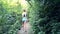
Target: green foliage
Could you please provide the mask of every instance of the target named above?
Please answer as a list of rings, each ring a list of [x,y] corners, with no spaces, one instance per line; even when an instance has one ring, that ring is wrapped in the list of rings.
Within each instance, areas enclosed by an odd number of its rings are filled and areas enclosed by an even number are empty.
[[[60,27],[59,29],[60,25],[60,0],[26,0],[28,3],[29,19],[30,24],[31,22],[32,28],[31,30],[33,30],[33,33],[36,34],[60,34]],[[18,29],[21,27],[21,14],[22,8],[20,3],[18,2],[15,3],[15,4],[11,1],[13,0],[9,0],[9,2],[6,1],[8,0],[0,0],[0,34],[17,34]]]
[[[60,27],[59,21],[60,22],[60,16],[59,15],[60,15],[60,8],[59,8],[60,7],[60,0],[30,0],[28,2],[30,4],[30,8],[29,8],[29,16],[30,18],[29,18],[30,22],[32,24],[32,28],[34,32],[34,34],[42,34],[43,33],[43,34],[58,34],[58,32],[60,32],[60,28],[59,28]],[[41,32],[43,32],[41,33]],[[45,33],[44,33],[45,32]]]
[[[17,34],[18,29],[21,27],[21,12],[20,14],[21,10],[21,4],[20,6],[19,2],[17,6],[12,6],[6,2],[8,1],[6,0],[0,0],[0,34]]]

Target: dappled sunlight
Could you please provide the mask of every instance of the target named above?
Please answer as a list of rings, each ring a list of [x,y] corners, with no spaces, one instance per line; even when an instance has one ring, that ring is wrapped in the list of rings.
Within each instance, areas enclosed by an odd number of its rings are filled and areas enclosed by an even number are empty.
[[[1,1],[5,4],[4,8],[5,7],[9,10],[8,12],[9,12],[13,11],[17,13],[17,12],[20,13],[22,13],[22,10],[25,9],[27,10],[28,8],[28,2],[24,0],[4,0],[6,1]],[[19,9],[21,11],[19,12],[18,11]],[[7,8],[7,7],[8,7],[9,8]],[[12,10],[10,10],[10,9],[11,9]],[[15,9],[15,10],[14,11],[14,9]]]
[[[18,0],[7,0],[7,3],[11,6],[17,6],[18,4],[17,5]]]
[[[23,0],[21,0],[21,6],[25,9],[27,9],[27,1]]]
[[[0,34],[21,34],[19,33],[24,34],[29,34],[27,33],[32,34],[60,34],[60,0],[0,0]],[[22,15],[23,15],[23,16],[22,17]]]
[[[27,11],[28,7],[28,2],[25,0],[7,0],[7,2],[10,6],[14,7],[15,6],[19,6],[17,5],[21,4],[22,9],[26,9]]]

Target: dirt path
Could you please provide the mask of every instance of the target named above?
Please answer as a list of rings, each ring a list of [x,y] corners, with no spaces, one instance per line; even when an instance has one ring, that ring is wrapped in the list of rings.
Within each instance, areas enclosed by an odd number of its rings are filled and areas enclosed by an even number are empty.
[[[31,25],[29,23],[25,23],[24,26],[25,27],[20,28],[22,29],[18,31],[18,34],[29,34],[29,29],[30,31]]]

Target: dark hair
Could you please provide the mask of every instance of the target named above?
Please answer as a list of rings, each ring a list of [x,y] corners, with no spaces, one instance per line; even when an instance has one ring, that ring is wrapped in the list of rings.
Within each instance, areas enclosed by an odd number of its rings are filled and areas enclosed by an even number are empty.
[[[26,12],[26,10],[22,10],[25,12]]]

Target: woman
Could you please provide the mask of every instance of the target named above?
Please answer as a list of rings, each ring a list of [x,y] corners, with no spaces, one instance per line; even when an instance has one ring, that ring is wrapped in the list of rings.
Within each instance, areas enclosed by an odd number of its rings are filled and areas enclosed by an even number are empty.
[[[28,22],[27,21],[27,13],[24,9],[24,12],[22,14],[22,26],[24,26],[24,23]]]

